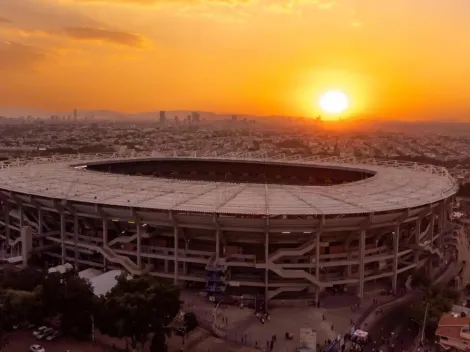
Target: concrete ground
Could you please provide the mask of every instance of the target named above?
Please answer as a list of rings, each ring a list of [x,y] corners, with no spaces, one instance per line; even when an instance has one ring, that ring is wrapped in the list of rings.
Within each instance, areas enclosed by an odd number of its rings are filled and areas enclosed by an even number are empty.
[[[328,304],[326,308],[306,307],[290,308],[277,308],[270,310],[271,320],[263,324],[255,317],[253,309],[241,309],[231,306],[218,309],[218,321],[228,322],[224,326],[227,336],[227,340],[235,342],[247,341],[248,345],[264,348],[275,334],[277,338],[272,352],[289,352],[298,347],[301,328],[312,328],[316,330],[318,343],[324,344],[327,339],[333,339],[347,331],[351,326],[351,320],[356,321],[371,302],[372,298],[378,298],[379,302],[383,300],[389,300],[389,297],[377,296],[366,298],[359,309],[353,312],[350,307],[335,308],[333,301],[341,302],[341,299],[337,297]],[[182,292],[182,300],[186,302],[182,309],[194,311],[199,317],[212,322],[215,306],[207,301],[206,298],[194,292]],[[242,347],[237,348],[225,341],[208,337],[198,342],[194,351],[203,352],[242,351]],[[467,264],[464,269],[462,279],[464,285],[470,283],[470,242],[464,229],[462,229],[458,240],[459,261],[466,260]],[[396,320],[389,326],[390,320],[374,317],[364,322],[372,327],[379,320],[378,325],[381,327],[373,328],[372,333],[379,335],[384,332],[389,334],[393,330],[398,328],[406,330],[400,331],[401,335],[409,330],[408,324],[397,324]],[[284,336],[286,332],[294,334],[294,339],[290,341],[285,340]],[[368,331],[369,326],[361,326]],[[406,346],[409,340],[407,336],[405,343]],[[413,331],[410,336],[416,333]]]
[[[371,303],[372,297],[365,299],[359,309],[353,311],[350,306],[338,308],[328,305],[328,308],[302,307],[275,308],[269,311],[271,319],[263,324],[257,319],[252,309],[242,309],[232,306],[218,309],[218,321],[226,321],[225,332],[228,341],[241,343],[243,339],[248,346],[264,348],[274,335],[276,336],[273,352],[280,352],[291,351],[299,346],[300,328],[312,328],[316,330],[318,343],[324,344],[326,340],[336,338],[339,334],[343,335],[351,326],[351,320],[357,320],[364,311]],[[185,303],[182,310],[193,311],[201,318],[209,321],[213,318],[214,310],[214,305],[208,302],[206,298],[194,292],[182,292],[182,299]],[[294,335],[293,340],[288,341],[284,338],[286,331]],[[388,297],[379,297],[379,299],[388,299]],[[218,345],[224,343],[219,341]],[[340,302],[341,298],[336,300]]]
[[[270,311],[271,316],[271,320],[263,324],[253,316],[243,324],[239,324],[228,329],[228,337],[232,340],[239,340],[243,337],[252,345],[262,347],[266,347],[268,341],[270,341],[273,335],[276,335],[276,342],[274,345],[273,352],[277,352],[292,351],[299,346],[300,332],[300,328],[311,328],[317,331],[317,343],[324,344],[326,340],[335,338],[349,329],[351,325],[351,319],[356,319],[360,316],[360,311],[352,312],[350,308],[330,308],[330,309],[310,307],[301,307],[297,308],[278,308]],[[293,333],[294,339],[289,341],[284,338],[286,332]]]

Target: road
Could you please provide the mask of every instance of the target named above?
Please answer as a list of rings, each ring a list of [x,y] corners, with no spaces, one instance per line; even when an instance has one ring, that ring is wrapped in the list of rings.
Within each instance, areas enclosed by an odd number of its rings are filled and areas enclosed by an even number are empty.
[[[459,261],[466,261],[466,265],[464,267],[462,274],[462,287],[464,287],[470,283],[470,245],[469,240],[467,235],[467,231],[468,227],[463,225],[459,231],[459,235],[457,241],[457,247],[459,255]]]
[[[369,334],[373,342],[368,344],[364,349],[364,352],[372,352],[373,349],[377,349],[386,352],[399,352],[403,350],[407,350],[412,344],[418,332],[419,326],[415,323],[407,318],[407,313],[408,307],[402,307],[389,314],[383,316],[372,328],[369,332]]]

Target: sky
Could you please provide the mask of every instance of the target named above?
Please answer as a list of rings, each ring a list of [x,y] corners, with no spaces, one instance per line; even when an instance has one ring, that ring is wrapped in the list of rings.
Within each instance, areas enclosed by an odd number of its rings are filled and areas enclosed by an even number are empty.
[[[331,89],[343,91],[349,98],[350,108],[344,113],[344,117],[415,120],[470,120],[470,0],[133,0],[0,0],[0,105],[44,109],[53,111],[78,109],[106,109],[127,112],[162,110],[196,110],[229,113],[269,115],[312,116],[319,115],[318,96]]]

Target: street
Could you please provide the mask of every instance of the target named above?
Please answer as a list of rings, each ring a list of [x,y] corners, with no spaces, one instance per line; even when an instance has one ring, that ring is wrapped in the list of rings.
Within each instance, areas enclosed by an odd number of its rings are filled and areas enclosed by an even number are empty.
[[[372,352],[373,349],[385,351],[397,352],[408,349],[412,344],[418,332],[419,326],[414,322],[407,318],[409,307],[402,307],[395,310],[395,311],[382,317],[372,328],[369,332],[369,335],[373,342],[369,343],[364,349],[364,352]]]

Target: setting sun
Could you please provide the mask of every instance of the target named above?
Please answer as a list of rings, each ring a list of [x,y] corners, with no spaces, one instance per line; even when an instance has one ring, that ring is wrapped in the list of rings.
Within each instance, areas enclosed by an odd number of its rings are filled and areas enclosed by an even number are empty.
[[[322,110],[327,113],[332,114],[338,114],[344,112],[349,106],[349,100],[345,93],[339,91],[328,91],[321,95],[319,100],[319,104]]]

